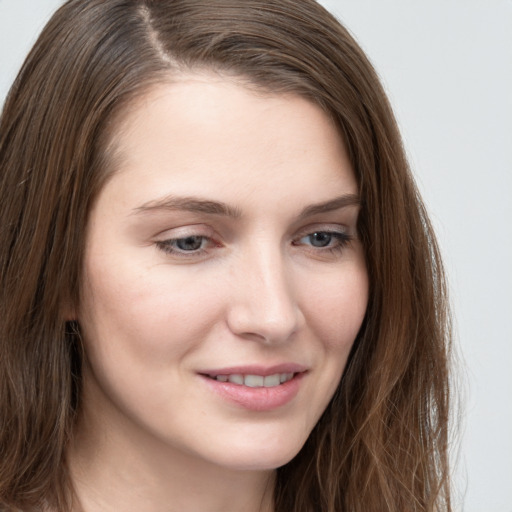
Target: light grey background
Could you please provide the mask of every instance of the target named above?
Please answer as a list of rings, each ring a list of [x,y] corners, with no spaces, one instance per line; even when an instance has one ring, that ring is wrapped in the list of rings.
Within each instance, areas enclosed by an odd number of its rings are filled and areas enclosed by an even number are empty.
[[[458,488],[457,509],[467,512],[512,512],[512,228],[512,0],[322,0],[324,4],[344,22],[369,55],[382,78],[395,109],[414,171],[438,232],[449,275],[456,322],[457,343],[462,353],[459,372],[464,378],[465,408],[460,425],[461,440],[456,480]],[[0,0],[0,104],[23,59],[50,15],[61,2],[57,0]]]

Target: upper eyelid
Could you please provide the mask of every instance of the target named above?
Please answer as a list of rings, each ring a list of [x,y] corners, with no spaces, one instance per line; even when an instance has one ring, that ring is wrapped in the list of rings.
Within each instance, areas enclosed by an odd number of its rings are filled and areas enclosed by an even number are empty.
[[[297,234],[295,238],[299,236],[305,236],[312,233],[317,232],[328,232],[346,234],[350,234],[351,229],[348,225],[336,223],[316,223],[304,227],[297,230]]]
[[[216,238],[216,230],[203,224],[191,224],[172,228],[168,228],[157,233],[153,238],[162,238],[162,240],[169,240],[185,238],[192,236],[199,236],[209,238]],[[295,233],[292,238],[294,239],[300,236],[304,236],[316,232],[324,231],[327,232],[335,232],[347,234],[351,231],[351,227],[348,225],[337,223],[331,223],[314,223],[295,230]]]
[[[154,237],[156,239],[168,240],[186,238],[190,236],[201,236],[209,238],[214,236],[214,231],[213,229],[202,224],[192,224],[177,227],[169,228],[163,230],[158,232]]]
[[[154,237],[157,238],[162,238],[162,241],[169,240],[175,240],[195,236],[207,238],[215,238],[215,233],[210,229],[193,229],[187,230],[187,226],[182,228],[175,228],[163,230]],[[329,226],[323,225],[325,226],[309,226],[296,231],[296,235],[292,237],[293,239],[317,232],[323,232],[348,234],[349,228],[345,226],[338,225],[337,227]],[[173,234],[169,233],[176,230],[184,231]]]

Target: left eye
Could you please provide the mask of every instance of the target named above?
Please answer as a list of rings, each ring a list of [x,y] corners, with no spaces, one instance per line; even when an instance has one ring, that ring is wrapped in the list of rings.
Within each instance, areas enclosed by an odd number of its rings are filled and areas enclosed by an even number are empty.
[[[343,233],[336,232],[320,231],[316,231],[318,232],[311,233],[299,239],[299,243],[302,244],[309,245],[316,248],[324,248],[341,247],[345,245],[350,240],[349,236]]]

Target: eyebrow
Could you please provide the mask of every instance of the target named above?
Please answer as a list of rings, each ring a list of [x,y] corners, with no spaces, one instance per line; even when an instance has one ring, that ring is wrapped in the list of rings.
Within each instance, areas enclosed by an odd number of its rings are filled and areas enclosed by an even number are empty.
[[[346,194],[328,201],[307,206],[302,211],[299,215],[299,219],[306,218],[318,214],[332,211],[351,206],[360,206],[361,202],[359,196],[356,194]]]
[[[181,197],[171,196],[167,196],[161,199],[150,201],[134,209],[133,213],[141,214],[157,211],[187,211],[195,213],[201,213],[231,217],[236,219],[241,217],[242,213],[240,209],[221,202],[209,200],[193,196]],[[310,205],[304,208],[297,218],[301,219],[351,206],[360,206],[361,202],[357,194],[346,194],[327,201]]]
[[[134,213],[147,213],[160,210],[167,211],[174,211],[178,210],[225,216],[236,218],[241,217],[241,212],[238,208],[230,206],[224,203],[191,196],[184,197],[168,196],[161,199],[145,203],[139,207],[134,209]]]

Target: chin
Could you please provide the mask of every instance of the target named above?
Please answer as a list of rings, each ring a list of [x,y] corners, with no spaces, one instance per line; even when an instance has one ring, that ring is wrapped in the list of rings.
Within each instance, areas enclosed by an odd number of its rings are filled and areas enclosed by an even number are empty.
[[[276,469],[290,462],[300,451],[306,439],[301,439],[294,442],[289,438],[283,443],[281,439],[277,438],[268,442],[255,442],[254,437],[251,442],[247,440],[234,444],[229,448],[222,451],[219,458],[216,457],[220,465],[236,470],[268,471]]]

